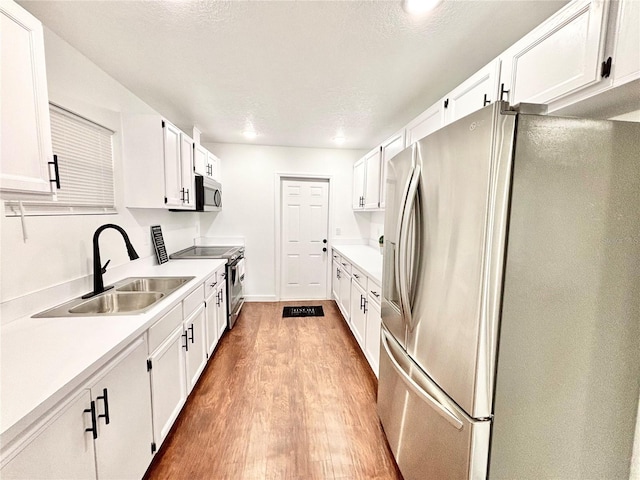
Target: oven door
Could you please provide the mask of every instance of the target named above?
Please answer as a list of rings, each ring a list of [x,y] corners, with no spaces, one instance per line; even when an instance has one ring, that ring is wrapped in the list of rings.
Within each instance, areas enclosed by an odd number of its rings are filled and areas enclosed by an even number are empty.
[[[243,287],[245,274],[244,273],[244,257],[241,257],[227,265],[227,275],[229,307],[229,329],[233,328],[244,302],[244,298]]]

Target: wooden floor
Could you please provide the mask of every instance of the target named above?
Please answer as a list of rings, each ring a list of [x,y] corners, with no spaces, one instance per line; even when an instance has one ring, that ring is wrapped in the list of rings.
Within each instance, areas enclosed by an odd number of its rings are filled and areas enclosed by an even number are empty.
[[[385,439],[376,414],[377,381],[334,303],[330,301],[309,302],[246,303],[234,329],[226,334],[166,440],[147,472],[146,479],[216,479],[261,480],[366,479],[393,480],[401,477]],[[281,318],[283,305],[323,305],[325,317]]]

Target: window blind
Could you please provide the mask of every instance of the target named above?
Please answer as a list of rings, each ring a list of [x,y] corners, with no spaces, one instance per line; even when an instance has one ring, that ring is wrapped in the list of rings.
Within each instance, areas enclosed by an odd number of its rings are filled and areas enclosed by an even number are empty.
[[[60,175],[60,189],[56,190],[56,204],[60,207],[89,207],[95,209],[114,209],[114,175],[112,141],[112,131],[55,105],[50,105],[50,112],[53,152],[57,156]]]

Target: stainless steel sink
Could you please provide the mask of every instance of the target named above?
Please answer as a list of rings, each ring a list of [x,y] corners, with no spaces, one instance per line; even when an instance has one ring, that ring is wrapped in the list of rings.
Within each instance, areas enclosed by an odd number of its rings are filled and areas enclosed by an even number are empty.
[[[125,279],[130,281],[121,286],[115,288],[117,291],[130,292],[159,292],[168,293],[178,288],[193,278],[194,277],[139,277],[141,278],[129,279]]]
[[[108,293],[97,296],[78,305],[67,310],[72,314],[94,315],[128,313],[142,311],[159,300],[164,297],[163,293],[156,292],[150,293],[137,292],[135,293]]]
[[[55,307],[34,315],[35,318],[86,316],[128,315],[144,313],[165,297],[195,277],[132,277],[126,278],[114,284],[114,288],[92,298],[88,299],[77,298]]]

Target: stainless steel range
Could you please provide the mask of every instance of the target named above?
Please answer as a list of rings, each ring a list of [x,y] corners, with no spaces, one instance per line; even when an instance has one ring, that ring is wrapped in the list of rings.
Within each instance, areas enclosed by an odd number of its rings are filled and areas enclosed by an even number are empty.
[[[233,328],[244,302],[243,286],[244,280],[244,246],[192,246],[170,255],[170,259],[200,259],[204,258],[215,259],[227,259],[226,267],[227,291],[228,323],[229,329]]]

